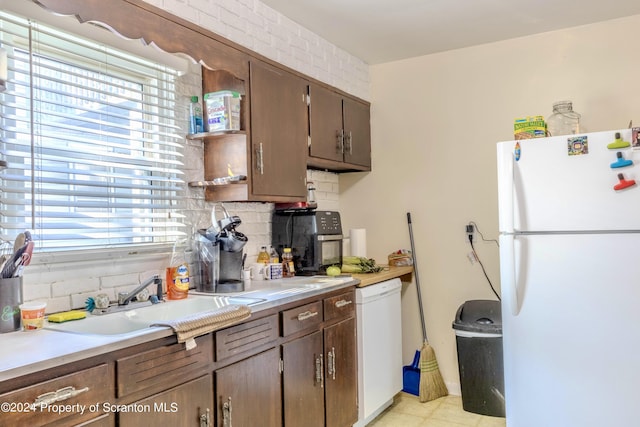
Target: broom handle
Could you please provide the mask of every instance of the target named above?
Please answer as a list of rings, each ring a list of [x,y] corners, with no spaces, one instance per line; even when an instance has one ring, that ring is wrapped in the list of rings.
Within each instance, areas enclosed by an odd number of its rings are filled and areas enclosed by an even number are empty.
[[[411,248],[413,261],[413,266],[415,275],[418,301],[423,337],[423,339],[426,343],[427,337],[423,307],[421,295],[421,291],[416,256],[413,233],[412,225],[411,216],[410,212],[407,212],[407,217],[410,239]]]

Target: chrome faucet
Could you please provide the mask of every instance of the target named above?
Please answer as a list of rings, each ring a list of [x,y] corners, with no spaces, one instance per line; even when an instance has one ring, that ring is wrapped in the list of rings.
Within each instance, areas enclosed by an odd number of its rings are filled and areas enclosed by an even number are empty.
[[[126,305],[140,292],[148,286],[155,282],[157,288],[157,297],[159,301],[163,301],[163,296],[162,279],[157,275],[155,275],[150,278],[141,284],[129,293],[123,292],[118,293],[118,306]]]

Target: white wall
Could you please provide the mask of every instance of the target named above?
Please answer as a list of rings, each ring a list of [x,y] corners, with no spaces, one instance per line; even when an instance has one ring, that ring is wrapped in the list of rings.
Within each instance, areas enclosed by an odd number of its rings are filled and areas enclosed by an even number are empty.
[[[435,349],[443,376],[452,391],[457,393],[459,385],[455,339],[451,324],[458,306],[469,299],[492,299],[493,295],[478,264],[472,265],[466,256],[470,250],[464,231],[465,224],[474,220],[487,238],[497,238],[496,142],[513,139],[513,118],[529,115],[550,115],[553,101],[571,99],[575,110],[581,113],[584,131],[599,131],[626,127],[631,119],[640,125],[640,106],[635,95],[640,91],[640,39],[633,33],[640,25],[640,15],[628,18],[373,66],[371,70],[372,134],[372,172],[368,174],[345,174],[340,176],[342,217],[346,227],[366,227],[369,256],[382,260],[394,249],[409,247],[406,212],[411,210],[429,341]],[[405,287],[403,298],[403,353],[405,365],[410,363],[414,352],[421,344],[420,324],[415,297],[415,283]],[[477,250],[491,280],[499,286],[498,246],[490,242],[477,242]]]

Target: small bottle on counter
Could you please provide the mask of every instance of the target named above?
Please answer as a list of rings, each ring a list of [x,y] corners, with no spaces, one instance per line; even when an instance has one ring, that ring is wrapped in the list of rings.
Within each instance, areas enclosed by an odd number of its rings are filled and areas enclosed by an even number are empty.
[[[288,277],[295,277],[295,269],[293,259],[293,255],[290,248],[283,248],[282,260],[283,272],[282,271],[283,278]]]
[[[165,271],[165,275],[167,294],[167,298],[170,300],[175,300],[187,298],[190,284],[190,280],[189,265],[186,258],[186,249],[190,247],[186,240],[177,240],[174,244],[170,265]]]
[[[279,263],[280,261],[278,253],[272,245],[270,248],[270,263]]]
[[[261,246],[261,249],[258,255],[257,260],[258,263],[268,264],[270,261],[269,253],[267,251],[267,247],[265,246]]]

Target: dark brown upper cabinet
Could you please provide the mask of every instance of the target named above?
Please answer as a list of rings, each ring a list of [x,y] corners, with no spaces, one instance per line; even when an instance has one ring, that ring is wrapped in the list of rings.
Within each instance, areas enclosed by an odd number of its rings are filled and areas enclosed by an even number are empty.
[[[340,171],[371,171],[370,140],[370,117],[369,104],[345,96],[322,86],[310,83],[308,90],[309,94],[309,156],[308,163],[310,167]]]
[[[267,196],[306,197],[306,156],[307,132],[306,81],[288,72],[258,61],[251,61],[250,67],[251,107],[251,143],[253,160],[252,165],[252,191],[258,197]]]
[[[221,132],[196,136],[204,143],[204,183],[189,183],[194,186],[204,186],[206,201],[243,201],[288,202],[304,201],[306,196],[306,168],[312,168],[340,172],[371,170],[370,149],[369,104],[275,62],[190,22],[175,16],[142,0],[36,0],[39,4],[57,14],[74,16],[81,22],[90,22],[102,25],[127,38],[140,40],[146,44],[153,44],[165,52],[189,56],[193,61],[203,64],[203,94],[223,90],[234,90],[242,94],[240,131]],[[230,168],[234,175],[246,175],[246,180],[222,185],[213,185],[213,179],[227,176]]]

